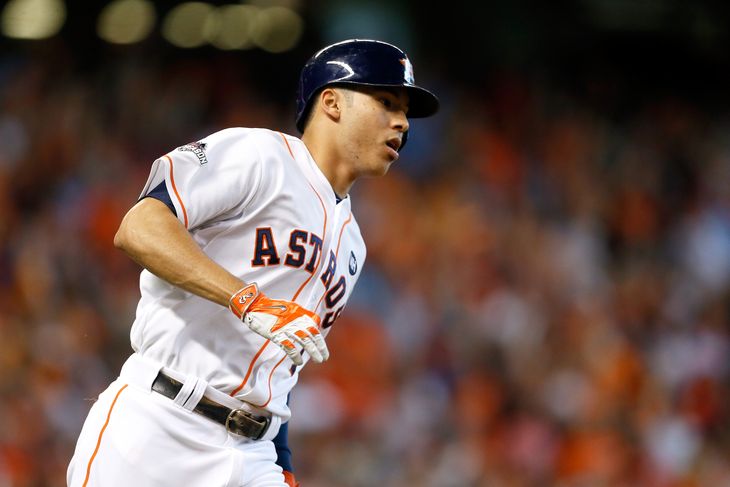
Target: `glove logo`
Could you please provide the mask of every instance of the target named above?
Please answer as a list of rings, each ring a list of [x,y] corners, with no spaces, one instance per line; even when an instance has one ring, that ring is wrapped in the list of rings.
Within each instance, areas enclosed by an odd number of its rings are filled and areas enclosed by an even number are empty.
[[[242,295],[238,298],[239,304],[243,305],[246,304],[247,301],[254,296],[254,294],[250,292],[247,293]]]
[[[355,255],[353,251],[352,250],[350,255],[349,262],[349,271],[350,275],[354,276],[356,274],[357,270],[357,261]]]
[[[266,309],[279,310],[283,312],[287,311],[287,307],[284,305],[271,305],[269,306],[262,306],[257,309],[259,309],[263,310]]]

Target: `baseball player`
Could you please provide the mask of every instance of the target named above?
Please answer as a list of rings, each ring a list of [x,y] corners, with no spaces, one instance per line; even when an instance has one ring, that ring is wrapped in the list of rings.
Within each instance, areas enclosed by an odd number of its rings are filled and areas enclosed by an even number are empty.
[[[123,366],[118,378],[98,397],[85,422],[67,473],[68,486],[158,486],[296,486],[286,443],[286,423],[291,415],[286,399],[307,361],[323,362],[330,356],[324,338],[342,311],[362,270],[366,251],[347,193],[360,176],[385,174],[406,142],[409,117],[428,117],[438,110],[438,100],[432,93],[415,85],[411,63],[402,50],[390,44],[373,40],[348,40],[323,48],[308,61],[300,75],[296,120],[302,138],[264,129],[229,128],[176,149],[155,161],[138,203],[124,216],[114,243],[144,268],[140,280],[141,297],[131,331],[132,354]]]

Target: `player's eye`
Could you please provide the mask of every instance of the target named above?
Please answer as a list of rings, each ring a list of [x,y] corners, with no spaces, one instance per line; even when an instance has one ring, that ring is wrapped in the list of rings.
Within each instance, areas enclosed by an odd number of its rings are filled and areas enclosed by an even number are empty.
[[[385,97],[381,97],[380,100],[383,105],[387,108],[391,108],[393,105],[392,101],[389,99]]]

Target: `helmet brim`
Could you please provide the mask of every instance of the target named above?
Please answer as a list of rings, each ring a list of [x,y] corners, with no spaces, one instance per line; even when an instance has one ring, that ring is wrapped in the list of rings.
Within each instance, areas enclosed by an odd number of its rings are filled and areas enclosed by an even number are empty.
[[[438,98],[431,92],[423,88],[416,86],[408,86],[406,87],[409,97],[409,109],[407,114],[408,118],[423,118],[431,116],[438,112],[440,105]]]
[[[426,89],[415,85],[391,84],[381,84],[357,82],[337,81],[339,82],[329,83],[319,89],[321,90],[328,86],[342,86],[357,89],[358,87],[367,86],[376,88],[403,89],[407,91],[409,98],[409,106],[407,114],[407,118],[422,118],[429,117],[438,112],[440,105],[439,101],[435,94]],[[308,113],[311,108],[308,103],[306,109],[300,113],[300,115],[296,122],[296,126],[301,133],[304,129],[304,124]]]
[[[331,83],[330,86],[349,86],[356,89],[359,86],[377,87],[395,89],[405,89],[409,97],[409,106],[407,116],[409,118],[424,118],[434,115],[439,110],[440,104],[438,99],[435,94],[421,87],[415,85],[395,84],[385,84],[339,81],[341,82]]]

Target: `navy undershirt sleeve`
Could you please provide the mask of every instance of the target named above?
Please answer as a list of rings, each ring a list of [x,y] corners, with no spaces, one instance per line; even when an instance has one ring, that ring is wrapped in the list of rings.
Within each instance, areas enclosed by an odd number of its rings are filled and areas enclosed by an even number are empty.
[[[164,180],[160,184],[150,191],[147,195],[142,198],[151,197],[160,201],[170,208],[171,211],[177,216],[176,210],[169,195],[167,191],[166,186]]]

